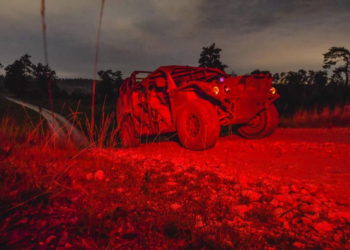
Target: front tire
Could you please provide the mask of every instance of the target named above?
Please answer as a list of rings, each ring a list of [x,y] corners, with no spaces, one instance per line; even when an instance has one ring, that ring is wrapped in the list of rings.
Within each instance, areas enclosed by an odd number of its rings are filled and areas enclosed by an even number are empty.
[[[245,124],[238,128],[238,133],[243,137],[250,139],[262,138],[270,135],[275,131],[278,126],[279,120],[279,115],[277,110],[274,104],[270,104],[267,108],[263,110],[259,113],[251,120],[246,124]]]
[[[184,105],[182,109],[178,113],[176,119],[177,131],[180,141],[184,147],[193,150],[204,150],[210,148],[214,146],[219,136],[220,130],[220,126],[218,116],[215,108],[211,103],[202,100],[198,100]]]
[[[123,121],[121,124],[121,127],[119,133],[120,143],[122,147],[135,147],[140,145],[140,138],[136,136],[136,133],[134,125],[132,120],[130,116],[127,116]]]

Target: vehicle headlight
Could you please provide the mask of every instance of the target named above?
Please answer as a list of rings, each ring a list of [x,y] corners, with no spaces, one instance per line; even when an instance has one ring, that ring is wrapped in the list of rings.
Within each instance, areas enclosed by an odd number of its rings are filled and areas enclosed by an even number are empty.
[[[212,89],[212,92],[216,95],[218,95],[220,91],[220,90],[218,86],[214,86]]]
[[[275,87],[273,87],[270,89],[270,93],[273,95],[274,95],[278,92],[277,91]]]

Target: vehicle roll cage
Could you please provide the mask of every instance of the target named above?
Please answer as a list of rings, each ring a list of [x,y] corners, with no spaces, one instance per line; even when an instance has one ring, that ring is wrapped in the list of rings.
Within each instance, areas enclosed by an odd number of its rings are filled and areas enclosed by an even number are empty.
[[[162,75],[171,77],[175,84],[179,87],[180,84],[185,81],[211,81],[218,77],[229,77],[229,75],[219,69],[202,67],[182,66],[161,66],[157,70],[153,72],[140,70],[141,71],[135,71],[131,74],[130,79],[133,82],[138,82],[148,78],[148,79],[153,80],[158,78]],[[139,77],[140,74],[149,74],[143,77]],[[197,78],[193,76],[198,75]]]

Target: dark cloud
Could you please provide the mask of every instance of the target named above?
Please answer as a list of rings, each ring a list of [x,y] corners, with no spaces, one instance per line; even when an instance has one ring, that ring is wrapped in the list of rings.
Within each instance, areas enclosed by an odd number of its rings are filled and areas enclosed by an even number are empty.
[[[135,69],[143,69],[152,70],[160,65],[177,64],[196,65],[202,47],[214,42],[223,49],[222,60],[238,73],[245,73],[257,68],[279,71],[294,70],[299,68],[316,69],[321,67],[322,55],[330,46],[341,46],[350,47],[350,36],[347,32],[350,18],[350,1],[346,0],[229,0],[179,0],[175,1],[165,0],[144,0],[106,1],[101,43],[100,68],[120,69],[126,74]],[[50,63],[60,76],[76,76],[91,77],[92,73],[99,5],[99,1],[91,0],[59,1],[47,1],[47,16],[49,55]],[[39,9],[39,0],[29,6],[27,0],[16,0],[3,4],[0,10],[0,62],[6,65],[25,53],[32,54],[34,62],[43,61],[43,53]]]
[[[201,26],[205,26],[211,28],[217,27],[222,28],[234,29],[238,32],[245,32],[263,30],[275,25],[294,23],[303,23],[306,25],[315,19],[319,22],[324,22],[324,19],[337,18],[337,16],[345,13],[349,14],[350,6],[350,1],[346,0],[265,0],[253,0],[249,1],[241,0],[232,1],[228,0],[216,0],[218,1],[204,0],[200,7],[202,13],[201,20]]]

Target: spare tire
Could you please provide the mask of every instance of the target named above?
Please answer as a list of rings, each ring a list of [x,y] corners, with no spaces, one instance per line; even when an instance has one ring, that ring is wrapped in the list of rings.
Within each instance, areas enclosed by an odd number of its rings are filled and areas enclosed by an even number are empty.
[[[220,126],[218,117],[217,112],[214,106],[210,102],[199,99],[186,104],[181,108],[177,114],[176,119],[176,123],[178,136],[181,143],[184,147],[193,150],[204,150],[214,146],[219,136],[220,130]]]
[[[237,132],[243,137],[250,139],[261,138],[271,135],[275,130],[278,126],[279,120],[279,115],[277,110],[274,104],[272,104],[260,112],[252,119],[246,124],[245,124],[238,128]]]

